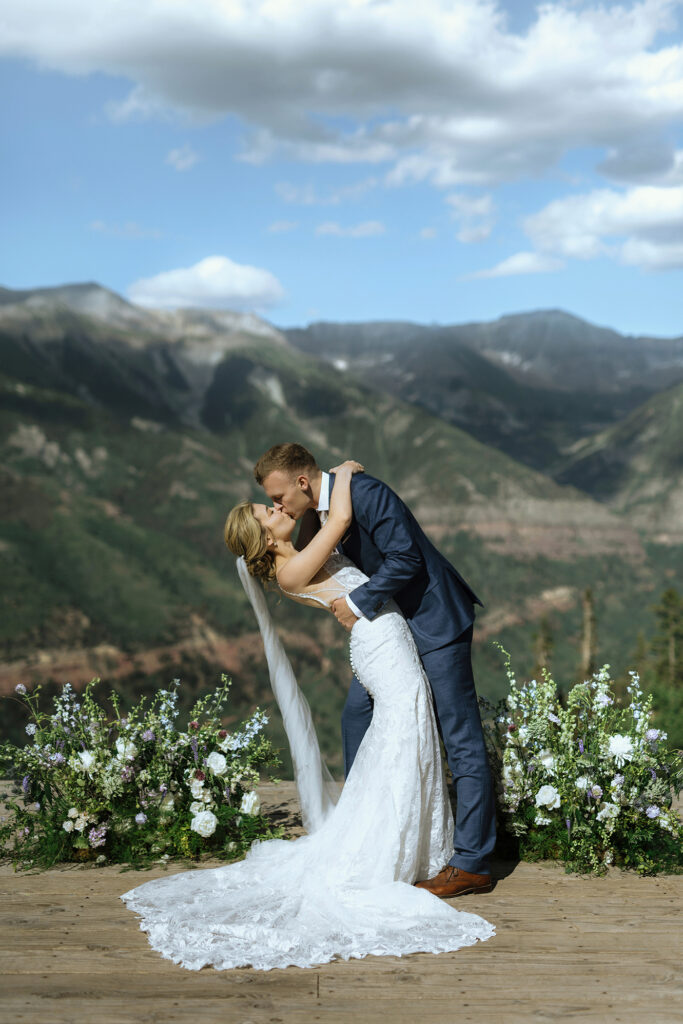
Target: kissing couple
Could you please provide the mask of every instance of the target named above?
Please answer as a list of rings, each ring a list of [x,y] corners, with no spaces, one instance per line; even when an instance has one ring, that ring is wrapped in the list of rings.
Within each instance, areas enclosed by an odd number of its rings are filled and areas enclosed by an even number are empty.
[[[243,861],[215,869],[195,870],[147,882],[120,897],[137,913],[153,947],[177,964],[195,970],[210,964],[216,968],[313,966],[339,958],[451,951],[492,937],[495,928],[478,915],[457,910],[443,899],[491,891],[489,858],[495,843],[495,817],[492,787],[471,667],[471,644],[475,604],[482,604],[461,576],[430,542],[405,504],[386,484],[365,473],[361,465],[350,460],[326,474],[304,446],[290,442],[273,447],[257,461],[253,474],[273,505],[244,501],[230,511],[225,524],[225,543],[238,558],[238,571],[259,622],[272,684],[288,735],[306,835],[294,841],[272,840],[254,845]],[[321,757],[309,707],[299,689],[265,601],[262,584],[274,584],[287,597],[334,616],[350,634],[351,686],[341,718],[346,782],[339,796]],[[439,736],[454,779],[457,801],[455,824],[449,802]]]

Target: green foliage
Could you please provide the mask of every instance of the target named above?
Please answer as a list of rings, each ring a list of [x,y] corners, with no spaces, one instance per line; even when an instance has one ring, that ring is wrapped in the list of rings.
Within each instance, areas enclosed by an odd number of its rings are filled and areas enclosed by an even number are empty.
[[[254,841],[280,835],[261,813],[256,791],[261,772],[275,769],[280,763],[263,729],[268,717],[258,709],[232,734],[222,727],[222,717],[229,695],[230,682],[224,675],[221,686],[194,702],[186,732],[177,730],[179,680],[148,698],[144,697],[122,717],[117,693],[109,695],[115,715],[109,716],[96,699],[93,691],[99,680],[91,680],[79,701],[68,684],[54,700],[52,715],[38,709],[38,690],[28,694],[21,685],[17,689],[33,716],[26,730],[34,743],[19,747],[7,741],[0,745],[0,762],[21,784],[22,798],[9,799],[4,806],[13,813],[0,824],[0,852],[18,868],[45,868],[65,860],[91,860],[139,867],[174,857],[197,858],[210,851],[230,860],[245,853]]]
[[[666,588],[653,609],[657,626],[649,642],[641,631],[638,637],[634,658],[645,689],[653,698],[655,723],[666,729],[672,744],[683,748],[683,598],[675,588]]]
[[[497,808],[504,841],[514,836],[521,856],[526,860],[557,859],[569,870],[599,874],[612,864],[644,874],[680,870],[683,866],[683,823],[671,804],[683,786],[683,764],[679,751],[666,747],[666,733],[651,726],[652,698],[643,696],[636,673],[631,674],[628,706],[619,707],[610,686],[609,666],[605,666],[589,680],[574,686],[563,703],[551,675],[545,670],[541,678],[519,686],[511,668],[510,656],[505,652],[509,695],[496,707],[484,701],[487,746],[497,789]]]

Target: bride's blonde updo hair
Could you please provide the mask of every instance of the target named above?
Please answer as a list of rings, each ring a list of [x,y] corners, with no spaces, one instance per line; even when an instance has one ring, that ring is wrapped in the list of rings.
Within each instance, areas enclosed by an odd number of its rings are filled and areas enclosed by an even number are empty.
[[[226,545],[235,556],[243,556],[248,570],[251,575],[265,583],[274,581],[276,577],[274,555],[267,545],[266,532],[254,515],[252,501],[244,500],[230,511],[225,522],[224,535]]]

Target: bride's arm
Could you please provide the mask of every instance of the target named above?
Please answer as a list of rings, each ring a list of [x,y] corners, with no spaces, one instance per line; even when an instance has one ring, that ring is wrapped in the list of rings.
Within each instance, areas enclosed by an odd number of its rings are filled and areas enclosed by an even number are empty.
[[[278,582],[282,588],[291,591],[297,591],[308,585],[334,550],[348,528],[352,520],[352,509],[350,483],[352,475],[363,468],[357,463],[351,461],[343,464],[336,472],[334,488],[332,493],[328,518],[325,524],[306,546],[283,565],[278,574]]]

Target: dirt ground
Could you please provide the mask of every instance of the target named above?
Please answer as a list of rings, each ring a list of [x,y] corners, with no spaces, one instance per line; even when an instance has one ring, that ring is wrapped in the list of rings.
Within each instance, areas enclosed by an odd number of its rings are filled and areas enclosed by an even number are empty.
[[[494,866],[495,888],[491,894],[458,898],[456,907],[482,914],[495,925],[497,934],[491,940],[450,954],[368,958],[311,968],[259,972],[249,969],[191,972],[172,964],[151,949],[135,915],[118,899],[120,894],[154,876],[186,869],[181,865],[122,874],[118,867],[64,866],[40,874],[15,873],[10,865],[0,865],[1,1024],[177,1024],[306,1024],[310,1022],[376,1024],[514,1024],[527,1021],[622,1022],[630,1024],[683,1024],[682,876],[640,877],[613,869],[602,879],[571,876],[554,864],[498,863]],[[292,783],[260,787],[265,807],[296,832],[296,801]]]

